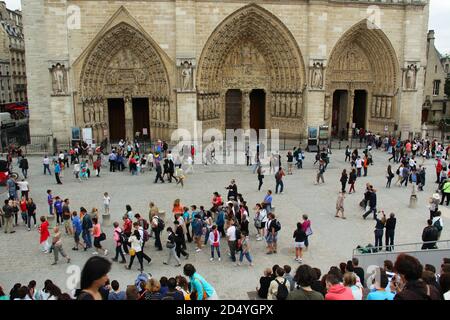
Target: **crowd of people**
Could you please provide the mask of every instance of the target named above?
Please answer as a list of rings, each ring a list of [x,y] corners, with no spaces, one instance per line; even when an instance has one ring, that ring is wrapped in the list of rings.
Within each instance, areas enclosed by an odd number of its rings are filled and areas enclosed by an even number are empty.
[[[450,300],[450,258],[444,258],[439,273],[433,265],[427,264],[423,266],[418,259],[403,253],[398,255],[396,261],[385,260],[383,266],[376,267],[371,274],[365,274],[364,269],[359,266],[359,262],[357,258],[341,263],[337,266],[332,266],[327,273],[322,276],[321,270],[305,264],[299,266],[292,276],[292,268],[288,265],[281,266],[277,265],[264,270],[264,274],[259,281],[259,285],[256,289],[258,298],[272,300]]]
[[[217,300],[218,296],[214,288],[196,270],[192,264],[186,264],[183,268],[183,275],[179,275],[175,277],[161,277],[159,280],[148,273],[140,273],[134,282],[135,283],[127,284],[125,290],[117,280],[110,281],[108,274],[111,269],[111,262],[103,257],[91,257],[85,264],[81,272],[79,288],[68,292],[64,292],[50,279],[45,280],[42,289],[37,289],[37,282],[34,280],[29,281],[28,285],[19,283],[14,284],[13,288],[6,294],[4,289],[0,285],[0,300],[91,300]]]
[[[227,260],[240,267],[246,259],[250,267],[254,265],[251,241],[266,241],[266,255],[277,255],[279,233],[283,227],[277,218],[272,204],[272,190],[268,190],[262,201],[250,209],[234,178],[225,189],[228,193],[226,199],[217,191],[212,194],[211,204],[183,206],[179,198],[174,201],[168,227],[154,202],[149,203],[149,215],[134,213],[129,203],[121,221],[115,221],[111,230],[113,237],[109,240],[101,225],[99,210],[94,208],[89,212],[82,206],[78,212],[70,209],[70,199],[54,195],[47,189],[48,215],[56,218],[56,226],[52,229],[45,215],[36,219],[36,205],[31,197],[27,180],[28,164],[24,155],[18,159],[24,177],[20,182],[12,178],[7,180],[9,198],[0,211],[5,233],[14,233],[20,211],[23,223],[29,232],[34,226],[40,234],[39,242],[42,253],[54,253],[53,265],[57,264],[61,255],[69,264],[71,259],[64,249],[66,240],[62,234],[73,237],[73,251],[89,251],[100,261],[89,259],[85,267],[89,269],[90,260],[105,265],[105,273],[88,286],[82,286],[82,294],[64,294],[49,281],[50,290],[57,293],[49,295],[58,298],[105,299],[107,295],[127,297],[130,295],[144,300],[163,299],[168,291],[185,299],[189,292],[197,291],[196,299],[215,299],[218,296],[209,284],[195,272],[195,268],[191,264],[184,265],[184,274],[190,278],[191,285],[182,277],[158,280],[150,277],[136,285],[137,295],[131,290],[121,294],[118,282],[107,282],[107,263],[124,263],[125,268],[131,270],[137,257],[139,270],[144,275],[144,260],[150,265],[152,258],[143,251],[152,237],[156,250],[168,252],[164,264],[169,265],[175,260],[175,267],[181,267],[181,258],[188,259],[191,250],[197,253],[202,251],[206,246],[211,253],[209,260],[222,262],[224,244]],[[450,184],[446,160],[449,149],[437,143],[424,140],[402,141],[387,137],[366,136],[367,146],[360,155],[358,149],[351,151],[348,145],[345,151],[345,162],[349,161],[351,170],[344,169],[340,178],[341,189],[336,203],[336,217],[344,218],[344,203],[348,187],[348,194],[356,192],[355,182],[362,176],[368,176],[368,169],[373,163],[372,148],[384,148],[385,151],[392,154],[391,160],[400,165],[396,172],[399,177],[396,185],[407,185],[409,181],[422,191],[425,184],[425,167],[416,164],[416,156],[424,159],[435,156],[438,191],[430,198],[430,218],[422,233],[423,249],[435,249],[443,227],[439,205],[443,205],[445,197],[450,202]],[[309,238],[313,234],[308,214],[298,221],[291,237],[295,249],[295,261],[300,264],[295,277],[290,276],[291,266],[268,268],[258,290],[259,297],[273,299],[320,299],[339,300],[340,297],[360,300],[364,295],[364,277],[356,272],[357,263],[350,261],[343,268],[332,267],[329,273],[320,279],[320,271],[303,264],[303,252],[308,249]],[[138,142],[120,142],[107,156],[110,172],[121,171],[128,167],[132,176],[155,169],[156,175],[154,183],[175,181],[184,186],[185,172],[192,172],[195,151],[192,147],[183,148],[183,154],[172,154],[166,142],[158,141],[148,154],[142,150]],[[47,171],[51,174],[50,164],[53,163],[57,183],[62,184],[61,177],[65,169],[73,165],[75,178],[81,180],[90,179],[90,165],[99,178],[104,157],[101,149],[75,147],[60,153],[51,160],[47,157],[43,160],[44,176]],[[389,277],[388,272],[394,272],[385,266],[378,271],[379,279],[365,288],[374,292],[390,292],[389,298],[401,299],[408,286],[421,287],[422,267],[418,261],[401,255],[394,265],[397,274],[396,278]],[[374,247],[366,252],[393,251],[396,221],[394,212],[388,216],[377,210],[377,190],[368,182],[361,205],[364,219],[372,214],[376,224]],[[284,192],[283,177],[287,176],[282,166],[280,154],[273,154],[270,160],[270,174],[274,170],[275,194]],[[319,163],[316,183],[324,183],[324,174],[330,162],[330,150],[319,150],[314,164]],[[39,299],[31,290],[35,290],[35,281],[27,286],[15,285],[10,295],[13,299]],[[303,168],[304,152],[299,148],[287,153],[287,175],[293,174],[294,160],[298,169]],[[264,171],[259,158],[259,149],[255,157],[254,171],[258,175],[258,191],[263,185]],[[108,241],[113,244],[115,255],[110,262],[99,255],[108,256],[109,252],[101,242]],[[386,170],[386,189],[390,187],[394,175],[391,165]],[[111,198],[108,193],[103,194],[104,213],[108,215]],[[442,279],[441,288],[448,288],[447,276],[437,277],[436,283]],[[388,290],[385,279],[387,277],[390,284],[399,286]],[[403,273],[415,268],[415,275]],[[247,152],[248,165],[252,165]],[[439,292],[442,297],[448,290]],[[25,286],[28,290],[22,298]],[[383,235],[385,235],[385,245],[383,246]]]

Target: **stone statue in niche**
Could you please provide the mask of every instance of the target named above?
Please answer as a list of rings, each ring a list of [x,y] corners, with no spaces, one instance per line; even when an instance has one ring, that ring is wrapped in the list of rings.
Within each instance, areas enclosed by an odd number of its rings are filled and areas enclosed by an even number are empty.
[[[314,89],[322,89],[323,87],[323,64],[319,62],[317,62],[313,64],[312,70],[311,83],[311,87]]]
[[[100,101],[99,104],[99,114],[100,122],[104,122],[105,121],[104,114],[104,106],[103,101]]]
[[[199,96],[198,103],[198,118],[199,120],[203,120],[203,97],[201,96]]]
[[[191,61],[189,60],[183,60],[179,61],[179,68],[178,66],[179,74],[179,87],[181,92],[190,91],[194,90],[193,89],[193,65]]]
[[[55,64],[57,65],[51,67],[53,94],[56,95],[62,95],[67,94],[67,73],[65,67],[59,63]]]
[[[88,101],[84,101],[83,104],[83,111],[84,121],[85,123],[89,123],[90,122],[89,119],[89,112]]]
[[[296,105],[297,105],[296,111],[296,115],[297,117],[301,117],[303,104],[303,98],[301,92],[297,97],[297,101]]]
[[[275,115],[280,116],[282,115],[282,96],[279,92],[277,95],[277,114]]]
[[[372,98],[372,106],[371,111],[371,115],[374,119],[376,116],[376,108],[377,98],[378,97],[374,96]]]
[[[405,78],[406,82],[406,89],[411,89],[411,90],[415,89],[416,85],[417,67],[416,65],[412,64],[407,67]]]
[[[381,99],[382,101],[381,97],[377,97],[376,110],[376,117],[380,117],[381,115],[381,104],[382,103]]]
[[[331,110],[330,101],[330,95],[325,95],[324,106],[324,120],[329,120],[330,116],[330,108]]]
[[[272,93],[271,98],[271,103],[272,101],[271,108],[271,116],[275,116],[276,114],[276,94]]]
[[[168,121],[167,122],[170,120],[169,117],[169,104],[167,100],[164,100],[164,121]]]
[[[382,97],[381,106],[381,112],[380,114],[381,118],[385,118],[386,114],[386,97]]]
[[[155,103],[155,111],[156,109],[155,113],[156,119],[158,121],[160,121],[161,117],[161,106],[159,98],[156,98]]]
[[[214,114],[217,119],[220,115],[220,94],[217,94],[215,100],[215,105]]]
[[[387,98],[386,107],[386,118],[391,118],[392,104],[392,98],[390,97]]]

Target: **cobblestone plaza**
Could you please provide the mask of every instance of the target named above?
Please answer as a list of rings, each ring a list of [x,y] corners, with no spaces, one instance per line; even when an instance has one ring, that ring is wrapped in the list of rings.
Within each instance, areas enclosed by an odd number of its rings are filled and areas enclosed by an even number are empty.
[[[345,202],[346,220],[334,218],[336,200],[340,186],[339,178],[343,168],[350,168],[349,163],[344,163],[344,150],[333,150],[330,164],[326,172],[324,185],[314,185],[317,167],[313,167],[314,154],[307,153],[303,168],[285,177],[285,189],[282,195],[274,195],[275,211],[282,225],[279,238],[278,254],[266,255],[264,241],[255,241],[255,228],[250,224],[251,242],[251,253],[254,258],[254,267],[244,264],[238,268],[226,257],[227,242],[222,238],[222,261],[209,262],[210,252],[206,246],[201,253],[195,253],[194,244],[188,244],[189,260],[214,287],[221,299],[248,299],[247,292],[254,291],[264,268],[277,264],[290,264],[294,269],[299,265],[294,259],[292,235],[296,224],[304,213],[309,215],[314,233],[310,238],[310,247],[304,256],[304,263],[321,269],[323,273],[328,271],[329,267],[350,259],[354,248],[358,245],[373,244],[375,223],[371,217],[364,221],[358,204],[363,197],[365,183],[371,182],[378,191],[378,209],[387,213],[394,212],[397,218],[396,244],[420,242],[422,232],[429,215],[426,202],[436,188],[433,160],[426,160],[427,182],[424,191],[418,193],[417,209],[408,208],[411,188],[393,186],[385,190],[385,171],[387,164],[387,153],[380,151],[374,151],[374,165],[369,167],[368,177],[359,178],[356,183],[356,194],[347,195]],[[174,199],[179,198],[183,205],[204,205],[209,209],[212,193],[216,190],[226,197],[226,187],[231,179],[236,179],[238,190],[243,195],[251,209],[256,202],[262,202],[266,189],[275,189],[274,175],[269,175],[267,167],[262,191],[257,192],[257,179],[249,167],[233,165],[208,166],[194,165],[195,173],[187,177],[184,188],[174,183],[154,184],[155,172],[147,172],[138,176],[132,176],[128,171],[111,173],[104,167],[100,178],[92,177],[87,181],[79,183],[72,175],[72,167],[64,171],[63,185],[57,185],[54,176],[44,176],[40,157],[30,157],[29,181],[31,196],[37,204],[37,218],[48,211],[46,189],[52,189],[54,196],[58,195],[71,201],[70,210],[78,210],[82,205],[89,210],[93,207],[102,208],[103,193],[107,191],[111,196],[111,221],[120,221],[127,203],[131,205],[134,213],[140,213],[148,218],[148,203],[153,200],[159,208],[167,212],[166,225],[171,225],[171,210]],[[69,266],[62,259],[57,266],[51,266],[53,255],[43,254],[39,249],[39,233],[34,229],[29,233],[24,225],[18,225],[14,234],[0,233],[0,284],[5,288],[10,288],[17,282],[24,283],[34,279],[41,288],[45,279],[54,279],[64,292],[76,277],[70,275],[91,256],[91,252],[72,251],[73,239],[67,236],[63,237],[63,247],[73,260]],[[168,253],[166,248],[163,252],[156,251],[151,240],[146,246],[146,252],[153,260],[150,265],[144,264],[145,272],[151,272],[155,277],[179,275],[183,269],[162,265]],[[138,274],[138,264],[133,264],[133,270],[125,270],[123,266],[115,262],[109,275],[111,280],[117,279],[123,287],[134,282]],[[102,243],[112,254],[114,247],[112,236],[112,227],[104,229],[108,239]],[[450,222],[450,212],[442,206],[444,226],[448,226]],[[444,227],[441,239],[450,239],[450,230]],[[254,212],[250,210],[250,221],[254,216]],[[167,239],[163,232],[162,240]],[[8,194],[1,194],[4,199]],[[284,153],[282,159],[286,164]]]

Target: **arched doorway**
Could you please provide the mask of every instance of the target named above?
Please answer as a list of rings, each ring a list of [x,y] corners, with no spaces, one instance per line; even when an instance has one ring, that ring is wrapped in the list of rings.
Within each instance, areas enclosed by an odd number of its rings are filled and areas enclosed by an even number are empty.
[[[170,128],[174,126],[176,118],[176,110],[171,102],[168,73],[165,66],[161,51],[152,39],[137,28],[125,22],[120,22],[106,31],[92,44],[88,48],[81,61],[75,63],[81,63],[78,108],[76,108],[76,116],[80,126],[101,126],[108,134],[109,139],[113,142],[119,139],[140,137],[149,138],[152,130],[152,137],[163,137],[168,136]],[[104,138],[102,130],[98,130],[96,137],[97,141]]]
[[[250,92],[250,129],[254,129],[258,132],[259,129],[265,129],[266,101],[266,97],[264,89],[255,89]]]
[[[330,121],[333,135],[341,137],[345,129],[346,135],[351,136],[353,127],[366,129],[375,132],[383,132],[387,124],[390,132],[394,132],[396,109],[396,94],[398,90],[399,71],[398,60],[390,41],[380,28],[373,26],[369,28],[370,22],[364,20],[348,30],[335,45],[330,56],[326,73],[326,88],[327,92],[326,99],[332,99],[332,108],[326,109],[325,119]],[[330,101],[325,101],[325,106],[330,105]]]
[[[225,115],[226,119],[225,120],[225,129],[238,129],[242,127],[241,121],[242,117],[242,92],[238,89],[231,89],[226,92],[225,102],[226,106]]]
[[[203,128],[209,128],[214,127],[222,130],[228,128],[229,98],[229,90],[238,90],[242,93],[241,102],[241,125],[243,129],[255,128],[280,129],[281,133],[287,134],[298,135],[303,132],[303,91],[305,80],[305,68],[302,56],[295,40],[291,33],[279,19],[269,12],[256,4],[250,4],[236,11],[226,18],[214,31],[208,40],[203,50],[198,64],[197,81],[198,120],[203,121]],[[205,110],[215,110],[212,112],[205,112]]]

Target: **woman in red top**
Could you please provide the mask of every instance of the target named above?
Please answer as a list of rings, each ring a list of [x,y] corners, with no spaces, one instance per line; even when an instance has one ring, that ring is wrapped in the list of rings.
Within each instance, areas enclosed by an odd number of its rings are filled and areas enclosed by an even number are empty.
[[[50,236],[48,229],[49,228],[49,224],[45,217],[43,216],[40,217],[41,224],[39,228],[40,236],[40,242],[41,248],[44,253],[48,253],[48,251],[50,247],[48,240]]]
[[[308,215],[304,214],[303,213],[302,219],[303,217],[302,228],[306,235],[305,246],[307,249],[309,244],[308,239],[311,234],[312,236],[311,222],[308,218]]]
[[[108,254],[108,250],[102,248],[101,241],[105,240],[106,236],[101,230],[100,223],[99,225],[98,220],[95,216],[93,219],[92,217],[93,227],[92,234],[94,238],[94,242],[93,243],[96,250],[93,254],[96,255],[100,252],[102,252],[105,256]]]
[[[218,209],[218,207],[223,205],[223,201],[222,198],[218,192],[214,192],[213,195],[212,201],[211,201],[213,206],[214,207],[210,209],[214,209],[216,212]]]
[[[23,220],[25,225],[27,225],[28,214],[27,207],[27,201],[25,196],[23,196],[21,202],[20,200],[20,204],[21,216]]]
[[[179,215],[183,215],[184,212],[183,207],[180,202],[180,199],[176,199],[174,202],[172,211],[174,215],[174,216]]]
[[[96,173],[96,176],[99,177],[100,177],[101,162],[101,158],[102,157],[98,156],[96,161],[93,163],[93,167]]]

